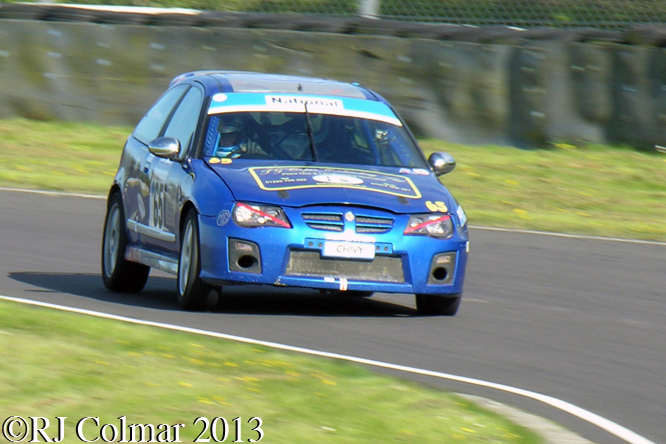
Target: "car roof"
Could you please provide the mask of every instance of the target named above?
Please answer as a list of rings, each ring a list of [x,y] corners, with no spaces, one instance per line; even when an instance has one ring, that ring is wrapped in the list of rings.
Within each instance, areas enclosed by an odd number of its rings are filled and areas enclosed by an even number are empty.
[[[182,74],[174,78],[170,83],[170,87],[182,82],[196,81],[204,86],[208,96],[220,93],[240,92],[249,93],[255,92],[264,94],[273,93],[311,94],[354,98],[385,102],[381,97],[372,91],[357,84],[325,79],[301,76],[237,71],[195,71]]]

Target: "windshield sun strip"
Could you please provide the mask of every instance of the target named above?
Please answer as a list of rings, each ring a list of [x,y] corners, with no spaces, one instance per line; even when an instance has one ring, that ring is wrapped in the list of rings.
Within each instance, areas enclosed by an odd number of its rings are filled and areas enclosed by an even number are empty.
[[[333,110],[327,110],[322,112],[318,109],[316,114],[320,114],[368,119],[369,120],[378,121],[391,124],[395,126],[402,126],[402,122],[398,118],[369,112],[347,109],[336,112]],[[236,105],[232,106],[213,106],[209,108],[208,115],[223,114],[237,112],[285,112],[284,108],[276,107],[271,107],[264,105]],[[286,112],[305,114],[304,110],[301,111],[291,110]]]

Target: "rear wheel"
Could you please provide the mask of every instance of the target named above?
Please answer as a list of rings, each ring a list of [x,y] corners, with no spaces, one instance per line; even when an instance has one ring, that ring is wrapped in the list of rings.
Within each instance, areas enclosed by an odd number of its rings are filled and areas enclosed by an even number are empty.
[[[462,295],[454,295],[446,296],[423,294],[415,296],[417,310],[420,315],[431,316],[455,316],[458,310],[461,302]]]
[[[178,293],[178,303],[182,308],[190,310],[200,310],[206,307],[209,296],[211,292],[216,290],[215,287],[202,281],[199,276],[201,271],[199,227],[197,214],[195,210],[190,209],[187,214],[184,222],[181,234],[181,239],[180,256],[177,281]]]
[[[148,266],[124,260],[127,246],[127,236],[124,212],[120,193],[116,192],[109,197],[103,235],[101,263],[103,282],[108,289],[119,292],[140,292],[146,284],[150,270]]]

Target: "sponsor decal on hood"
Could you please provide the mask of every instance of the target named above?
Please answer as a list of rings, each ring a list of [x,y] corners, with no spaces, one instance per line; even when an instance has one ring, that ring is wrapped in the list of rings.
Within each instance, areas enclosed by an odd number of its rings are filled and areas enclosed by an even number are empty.
[[[320,168],[314,167],[293,166],[289,167],[258,167],[248,168],[261,190],[272,191],[302,189],[333,188],[347,188],[387,194],[413,199],[421,199],[421,194],[410,178],[404,176],[365,170],[325,167]]]

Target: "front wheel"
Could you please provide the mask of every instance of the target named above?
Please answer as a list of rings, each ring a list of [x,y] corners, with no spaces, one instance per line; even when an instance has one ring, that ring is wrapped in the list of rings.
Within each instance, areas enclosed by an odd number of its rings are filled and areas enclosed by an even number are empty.
[[[120,292],[140,292],[147,282],[150,268],[145,265],[125,260],[125,254],[127,246],[127,236],[124,212],[120,193],[116,192],[109,197],[103,235],[102,250],[102,275],[104,284],[109,290]]]
[[[178,293],[178,302],[181,307],[188,310],[200,310],[205,308],[209,294],[216,288],[204,282],[199,277],[201,270],[199,229],[197,212],[192,209],[190,209],[186,216],[181,233],[181,242],[177,281]]]
[[[421,294],[415,296],[416,301],[416,305],[419,315],[432,316],[454,316],[458,311],[461,301],[462,295],[455,295],[445,296],[437,295]]]

